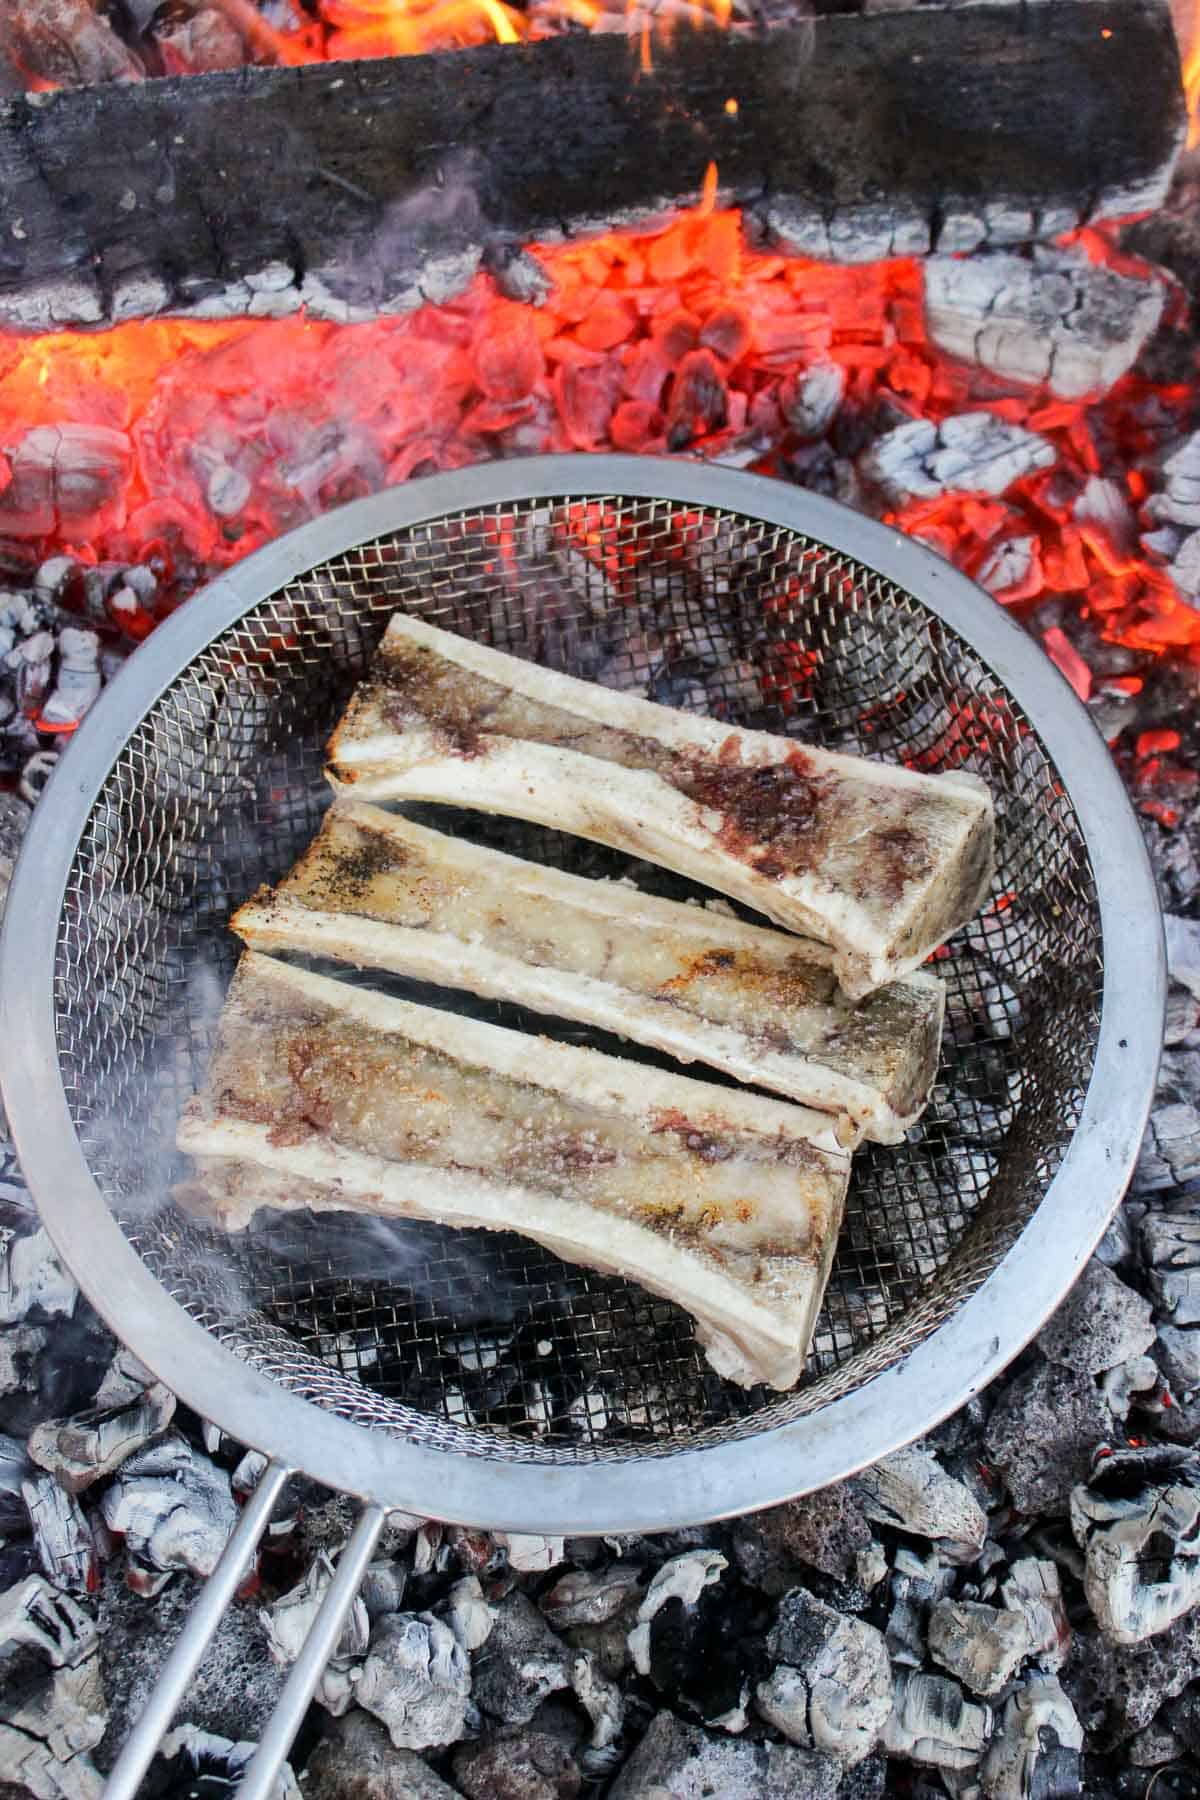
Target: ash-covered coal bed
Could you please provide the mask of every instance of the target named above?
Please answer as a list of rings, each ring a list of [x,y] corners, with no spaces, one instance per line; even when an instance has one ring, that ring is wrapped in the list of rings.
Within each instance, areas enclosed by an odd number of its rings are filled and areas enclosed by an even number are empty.
[[[329,506],[439,469],[568,448],[690,454],[834,496],[926,541],[1018,617],[1073,686],[1122,770],[1143,825],[1167,919],[1170,998],[1157,1100],[1129,1192],[1078,1287],[1008,1372],[928,1438],[839,1487],[755,1516],[653,1537],[515,1538],[393,1516],[294,1750],[284,1789],[317,1800],[556,1800],[721,1794],[729,1800],[867,1800],[876,1794],[1181,1800],[1200,1791],[1200,398],[1195,299],[1200,272],[1200,162],[1185,153],[1166,205],[1149,217],[1101,225],[920,257],[836,264],[753,241],[709,181],[694,210],[655,231],[516,250],[442,304],[355,324],[273,313],[270,282],[245,297],[248,318],[139,320],[104,331],[0,338],[0,885],[59,750],[128,652],[216,572]],[[8,1149],[0,1169],[0,1785],[39,1800],[92,1800],[263,1463],[182,1407],[110,1338],[56,1262]],[[146,1794],[231,1791],[271,1710],[353,1520],[351,1503],[295,1481],[155,1763]],[[151,51],[101,12],[77,7],[73,74],[49,54],[48,6],[17,0],[28,33],[21,72],[34,85],[219,67],[250,59],[246,30],[294,36],[304,54],[337,54],[336,31],[383,29],[369,5],[258,15],[223,6],[155,11]],[[643,646],[651,698],[693,706],[729,689],[731,647],[665,616]],[[502,1378],[505,1346],[466,1336],[463,1400]],[[783,695],[808,679],[805,647],[780,645],[761,681]],[[574,554],[592,589],[621,588],[581,515]],[[550,1390],[507,1399],[515,1424],[535,1434],[552,1425]],[[482,5],[457,32],[502,34],[509,7]],[[984,708],[954,720],[964,748],[991,728]],[[653,1412],[626,1422],[653,1437]]]

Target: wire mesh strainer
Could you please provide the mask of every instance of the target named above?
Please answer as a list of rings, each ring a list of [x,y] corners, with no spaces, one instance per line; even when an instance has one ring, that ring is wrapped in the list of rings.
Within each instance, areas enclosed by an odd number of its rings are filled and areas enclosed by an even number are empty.
[[[1105,750],[1065,682],[987,597],[929,553],[824,501],[743,474],[648,459],[573,457],[463,471],[361,502],[290,535],[211,586],[139,651],[78,734],[40,807],[9,901],[0,990],[3,1080],[18,1149],[52,1237],[93,1302],[144,1361],[229,1435],[379,1504],[527,1532],[651,1528],[764,1504],[845,1475],[934,1423],[1018,1350],[1076,1276],[1123,1187],[1151,1098],[1163,996],[1154,894],[1136,826]],[[257,883],[279,877],[311,837],[325,803],[322,742],[396,608],[575,673],[795,737],[931,768],[970,767],[989,780],[999,809],[999,856],[990,905],[939,965],[951,993],[945,1055],[930,1113],[905,1146],[861,1151],[808,1379],[786,1397],[728,1386],[708,1371],[683,1314],[632,1285],[569,1267],[517,1237],[295,1217],[230,1241],[167,1205],[173,1122],[203,1070],[217,1002],[237,952],[224,926]],[[686,887],[619,856],[533,827],[472,816],[460,825],[510,849],[592,875],[626,875],[681,895]]]

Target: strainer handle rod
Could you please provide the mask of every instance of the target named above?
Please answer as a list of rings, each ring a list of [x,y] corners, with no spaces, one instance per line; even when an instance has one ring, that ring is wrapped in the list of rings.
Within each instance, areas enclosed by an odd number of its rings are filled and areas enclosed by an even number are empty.
[[[236,1791],[239,1800],[270,1800],[278,1775],[326,1665],[333,1653],[379,1538],[386,1516],[384,1509],[372,1505],[364,1509],[339,1560],[335,1574],[244,1777]]]
[[[291,1470],[276,1461],[268,1465],[195,1604],[165,1664],[149,1700],[115,1762],[104,1791],[104,1800],[133,1800],[144,1775],[222,1619],[248,1569]]]

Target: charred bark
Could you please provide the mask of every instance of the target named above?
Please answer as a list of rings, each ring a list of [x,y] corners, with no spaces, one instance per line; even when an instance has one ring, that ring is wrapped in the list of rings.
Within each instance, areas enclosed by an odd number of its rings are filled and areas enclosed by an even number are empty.
[[[35,327],[100,323],[163,311],[284,313],[304,304],[333,317],[368,316],[456,292],[488,253],[522,242],[647,221],[694,202],[707,162],[719,164],[721,198],[747,206],[752,228],[792,249],[845,261],[1043,239],[1086,218],[1139,211],[1161,200],[1185,124],[1168,0],[1132,0],[1102,14],[1094,0],[1012,4],[819,19],[763,37],[685,30],[654,50],[654,73],[639,73],[636,47],[622,37],[580,37],[380,61],[241,71],[21,97],[0,104],[0,163],[6,227],[0,235],[0,320]]]

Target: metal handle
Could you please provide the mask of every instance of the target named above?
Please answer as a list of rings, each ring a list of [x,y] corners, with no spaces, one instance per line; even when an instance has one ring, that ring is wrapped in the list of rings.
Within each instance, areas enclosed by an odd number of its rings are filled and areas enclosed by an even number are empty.
[[[324,1669],[334,1651],[387,1517],[382,1508],[371,1506],[361,1513],[354,1531],[340,1557],[335,1574],[244,1777],[237,1789],[238,1800],[268,1800],[279,1772]]]
[[[206,1582],[166,1662],[150,1698],[115,1763],[104,1791],[104,1800],[133,1800],[141,1781],[234,1594],[247,1571],[290,1470],[280,1463],[269,1464],[229,1539],[215,1568]]]

